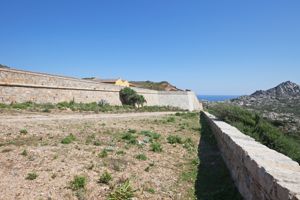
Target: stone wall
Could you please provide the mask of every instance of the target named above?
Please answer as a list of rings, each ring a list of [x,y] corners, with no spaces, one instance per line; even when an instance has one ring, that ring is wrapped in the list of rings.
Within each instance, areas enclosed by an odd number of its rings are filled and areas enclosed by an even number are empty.
[[[211,128],[216,139],[223,158],[240,193],[247,200],[296,200],[300,199],[300,169],[299,164],[288,157],[269,148],[257,142],[252,138],[242,133],[237,129],[224,122],[218,120],[212,115],[203,112],[204,115],[207,122]]]
[[[0,103],[22,102],[31,101],[39,103],[56,103],[64,101],[70,101],[74,99],[77,102],[81,102],[85,103],[92,102],[97,102],[102,99],[107,101],[110,105],[121,105],[121,102],[119,98],[119,92],[122,87],[114,85],[94,82],[95,81],[84,80],[75,78],[38,73],[12,69],[0,68]],[[202,106],[197,99],[196,95],[192,92],[182,92],[184,91],[172,92],[157,91],[138,88],[134,88],[138,93],[144,96],[147,101],[147,105],[170,106],[178,107],[183,109],[192,110],[201,110]]]

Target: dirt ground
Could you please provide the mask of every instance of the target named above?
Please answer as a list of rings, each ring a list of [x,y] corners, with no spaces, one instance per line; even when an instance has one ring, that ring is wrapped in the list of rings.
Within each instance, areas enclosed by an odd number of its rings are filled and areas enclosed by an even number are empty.
[[[50,200],[73,199],[107,199],[110,193],[121,183],[128,179],[134,191],[134,199],[194,199],[194,170],[197,166],[197,149],[199,141],[199,115],[192,116],[169,113],[93,114],[18,114],[14,115],[2,113],[0,119],[0,200],[20,199],[37,200],[41,199]],[[162,152],[155,152],[151,150],[151,141],[140,131],[151,131],[162,135],[153,142],[161,144]],[[71,183],[76,175],[86,177],[86,184],[83,190],[75,190],[71,188]],[[99,178],[105,171],[111,174],[112,180],[107,184],[99,183]],[[171,135],[178,135],[183,140],[181,144],[170,144],[166,138]],[[137,140],[136,144],[128,142],[123,136],[131,131]],[[69,144],[65,144],[61,141],[71,134],[75,137]],[[139,154],[146,155],[146,160],[140,160],[135,157]],[[36,177],[28,180],[28,173],[34,173]],[[108,153],[107,157],[100,155],[103,150]],[[191,142],[185,143],[189,138]]]

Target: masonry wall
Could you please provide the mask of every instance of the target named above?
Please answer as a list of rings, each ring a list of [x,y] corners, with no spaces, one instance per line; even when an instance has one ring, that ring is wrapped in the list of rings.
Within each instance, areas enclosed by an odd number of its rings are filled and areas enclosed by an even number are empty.
[[[105,100],[112,105],[121,105],[121,102],[119,98],[119,92],[122,87],[114,85],[99,83],[92,81],[68,77],[58,76],[11,69],[0,68],[0,102],[4,103],[32,101],[39,103],[56,103],[64,101],[69,101],[74,99],[77,102],[81,102],[85,103],[92,102],[97,102],[102,99]],[[179,107],[183,109],[194,110],[201,110],[202,106],[198,101],[196,95],[192,92],[171,92],[157,91],[138,88],[134,88],[137,92],[145,97],[147,101],[147,105],[170,106]]]
[[[257,142],[252,138],[242,133],[237,129],[224,122],[218,120],[212,115],[203,112],[204,115],[207,122],[211,128],[216,139],[223,158],[240,193],[247,200],[296,200],[300,199],[300,169],[299,164],[288,157],[269,148]]]

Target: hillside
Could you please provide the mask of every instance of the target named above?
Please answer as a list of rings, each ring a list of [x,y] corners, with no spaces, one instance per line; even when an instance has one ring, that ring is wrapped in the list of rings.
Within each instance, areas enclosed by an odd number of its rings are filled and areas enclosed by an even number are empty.
[[[130,81],[130,83],[131,83],[136,87],[142,88],[155,90],[162,91],[181,91],[181,89],[179,89],[175,86],[166,81],[157,82],[149,81]]]
[[[240,97],[229,102],[243,107],[257,111],[262,114],[265,118],[269,119],[272,123],[281,129],[284,133],[289,135],[294,136],[300,140],[300,86],[297,84],[290,81],[287,81],[280,84],[273,88],[266,90],[259,90],[250,95]]]

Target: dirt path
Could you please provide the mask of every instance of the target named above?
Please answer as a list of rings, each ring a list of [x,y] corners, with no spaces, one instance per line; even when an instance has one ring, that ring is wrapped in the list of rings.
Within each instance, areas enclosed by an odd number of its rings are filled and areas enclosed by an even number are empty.
[[[107,113],[95,114],[83,114],[79,113],[73,114],[39,114],[29,114],[7,115],[0,115],[0,123],[13,122],[18,122],[39,121],[43,121],[64,120],[68,120],[89,119],[106,119],[127,118],[135,118],[142,117],[161,116],[170,114],[174,114],[176,112],[146,112],[142,113],[127,113],[111,114]]]

